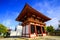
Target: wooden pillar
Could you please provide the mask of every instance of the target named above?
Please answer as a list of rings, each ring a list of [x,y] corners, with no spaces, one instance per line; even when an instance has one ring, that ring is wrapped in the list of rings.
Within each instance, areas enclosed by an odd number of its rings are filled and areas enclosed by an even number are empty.
[[[29,38],[31,34],[31,25],[29,23]]]
[[[41,27],[41,32],[43,36],[42,26]]]
[[[22,28],[22,37],[23,35],[23,26]]]
[[[26,24],[25,26],[25,38],[26,36]]]
[[[36,37],[37,35],[36,24],[35,26],[35,29]]]

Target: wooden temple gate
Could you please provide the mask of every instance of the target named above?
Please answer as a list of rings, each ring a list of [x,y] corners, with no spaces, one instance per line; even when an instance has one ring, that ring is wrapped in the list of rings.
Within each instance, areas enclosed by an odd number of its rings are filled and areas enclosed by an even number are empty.
[[[22,36],[27,37],[28,37],[41,36],[41,35],[46,34],[45,27],[46,26],[45,22],[51,19],[41,13],[37,11],[27,4],[26,4],[23,9],[22,11],[16,19],[18,21],[22,22],[21,26],[22,25],[23,26],[22,29]]]

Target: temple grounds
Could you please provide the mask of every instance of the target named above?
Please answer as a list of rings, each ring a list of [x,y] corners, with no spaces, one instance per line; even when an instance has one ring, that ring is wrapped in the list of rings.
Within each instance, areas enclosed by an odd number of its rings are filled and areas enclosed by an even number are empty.
[[[60,36],[43,36],[45,37],[39,36],[41,37],[29,38],[0,38],[0,40],[60,40]]]

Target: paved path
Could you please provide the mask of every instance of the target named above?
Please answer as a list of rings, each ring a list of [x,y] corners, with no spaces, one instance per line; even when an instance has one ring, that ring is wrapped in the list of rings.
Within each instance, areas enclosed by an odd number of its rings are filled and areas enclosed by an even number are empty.
[[[25,39],[21,38],[0,38],[0,40],[29,40],[27,39],[32,40],[60,40],[60,36],[43,36],[45,37],[39,36],[41,37],[33,38],[23,38]]]

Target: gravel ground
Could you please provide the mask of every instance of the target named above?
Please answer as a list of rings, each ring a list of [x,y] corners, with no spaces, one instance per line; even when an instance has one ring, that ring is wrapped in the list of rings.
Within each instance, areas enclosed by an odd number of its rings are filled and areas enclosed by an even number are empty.
[[[60,40],[60,36],[43,36],[45,37],[39,36],[41,37],[31,38],[0,38],[0,40]]]

